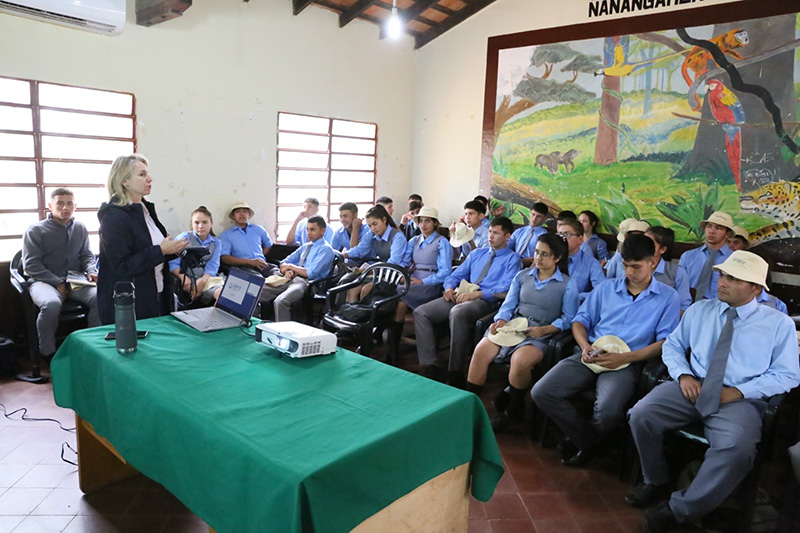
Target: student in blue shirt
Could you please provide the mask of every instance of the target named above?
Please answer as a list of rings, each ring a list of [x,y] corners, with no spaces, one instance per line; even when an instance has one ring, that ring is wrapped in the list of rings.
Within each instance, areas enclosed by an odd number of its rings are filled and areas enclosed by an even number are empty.
[[[415,219],[416,225],[422,233],[413,237],[407,244],[404,260],[408,263],[411,274],[411,283],[407,293],[398,302],[394,320],[389,332],[389,356],[392,361],[396,356],[405,321],[405,315],[409,309],[413,310],[422,305],[441,296],[443,290],[442,285],[444,281],[452,272],[453,249],[448,240],[437,231],[440,226],[438,210],[432,207],[425,206],[420,209]]]
[[[276,321],[291,321],[291,310],[293,305],[301,300],[307,289],[309,282],[329,275],[333,265],[335,252],[324,239],[326,224],[321,216],[316,215],[309,218],[306,225],[307,237],[307,242],[301,246],[280,263],[280,272],[291,281],[277,287],[265,284],[259,301],[267,303],[272,302]]]
[[[345,202],[339,208],[339,218],[341,225],[334,233],[331,243],[331,247],[336,251],[341,251],[357,247],[360,242],[368,238],[371,233],[368,226],[360,223],[362,222],[358,218],[358,208],[356,204],[351,202]],[[358,221],[357,230],[355,229],[356,221]]]
[[[713,213],[707,220],[701,221],[700,226],[705,235],[705,243],[700,247],[683,253],[680,258],[679,266],[687,275],[695,302],[705,299],[712,299],[717,297],[717,282],[720,274],[710,267],[723,263],[731,255],[732,251],[727,244],[728,239],[733,233],[733,220],[729,214],[719,211]]]
[[[194,268],[189,272],[180,273],[180,268],[182,259],[178,257],[169,262],[170,271],[177,277],[185,294],[193,300],[198,299],[202,305],[207,305],[216,301],[221,291],[223,278],[218,277],[220,264],[221,242],[213,233],[213,218],[209,210],[205,206],[201,206],[192,212],[191,217],[192,231],[179,234],[177,239],[187,239],[190,247],[205,247],[209,252],[201,258],[202,265]],[[206,285],[214,278],[218,278],[208,286],[211,288],[206,289]]]
[[[588,250],[582,248],[583,229],[580,223],[575,219],[565,219],[558,222],[557,229],[558,235],[565,239],[568,249],[569,257],[568,261],[570,278],[575,282],[580,295],[580,302],[584,301],[588,294],[605,280],[602,268],[599,263]]]
[[[254,215],[254,211],[245,202],[238,202],[228,213],[228,217],[234,222],[234,226],[220,234],[221,248],[221,262],[226,265],[254,269],[266,277],[274,271],[275,267],[266,262],[266,256],[272,246],[272,241],[267,232],[262,226],[251,224],[247,221]]]
[[[464,224],[473,229],[475,235],[471,241],[464,244],[458,248],[459,258],[463,261],[475,249],[487,247],[489,230],[481,224],[484,219],[484,206],[478,201],[473,200],[468,202],[464,206],[464,214],[461,220]],[[450,225],[450,231],[451,239],[455,232],[456,220]]]
[[[408,241],[420,234],[420,230],[415,221],[416,217],[423,206],[423,204],[421,200],[412,199],[412,197],[419,195],[413,195],[409,197],[408,206],[408,211],[402,216],[399,227]]]
[[[618,246],[618,250],[605,265],[606,277],[608,279],[624,278],[624,269],[622,265],[622,257],[620,253],[621,247],[627,235],[640,234],[644,234],[650,226],[648,222],[634,219],[626,219],[621,223],[617,234]]]
[[[492,426],[495,431],[502,431],[512,420],[522,419],[524,395],[531,383],[531,368],[540,362],[552,335],[569,328],[578,309],[578,290],[568,276],[566,243],[556,235],[547,232],[539,238],[534,253],[534,267],[520,271],[512,281],[508,294],[484,337],[475,348],[469,367],[466,389],[479,395],[486,380],[489,366],[492,361],[504,362],[510,360],[511,366],[509,374],[509,403],[506,409],[498,412],[492,419]],[[525,339],[514,346],[498,346],[487,337],[491,333],[495,333],[510,320],[520,316],[528,318],[528,326]]]
[[[588,249],[599,262],[602,268],[604,267],[609,258],[609,254],[606,242],[597,235],[596,231],[599,219],[595,213],[590,210],[585,210],[580,212],[578,219],[584,229],[582,248]]]
[[[541,202],[538,202],[533,205],[530,212],[529,225],[518,229],[514,232],[509,242],[508,246],[514,250],[522,259],[523,267],[530,267],[534,260],[533,253],[535,249],[538,238],[548,231],[544,226],[549,212],[547,205]]]
[[[451,385],[463,387],[465,383],[463,369],[471,349],[470,330],[478,319],[492,311],[498,301],[497,295],[508,291],[514,277],[521,269],[520,257],[506,246],[514,226],[507,217],[497,217],[490,222],[489,247],[475,249],[467,258],[444,282],[444,295],[413,310],[419,361],[425,367],[424,375],[442,382],[447,377]],[[451,335],[451,343],[448,367],[450,376],[445,376],[445,367],[438,365],[434,328],[435,324],[449,320]],[[478,291],[455,294],[454,290],[463,280],[478,285]]]
[[[285,242],[289,246],[297,244],[299,246],[305,244],[308,240],[306,229],[306,225],[310,217],[317,215],[319,211],[319,202],[317,198],[309,197],[304,200],[303,208],[298,214],[293,224],[289,230]],[[330,245],[333,238],[333,231],[330,226],[326,226],[324,238]]]
[[[484,216],[481,220],[481,225],[488,230],[490,225],[489,200],[485,196],[481,195],[476,195],[472,200],[478,201],[482,203],[484,207]]]
[[[688,489],[671,493],[668,500],[644,513],[647,531],[667,531],[679,524],[694,522],[716,508],[742,481],[752,466],[761,433],[761,419],[768,397],[789,391],[800,384],[800,371],[797,339],[793,321],[785,315],[758,303],[757,298],[766,286],[767,262],[747,251],[734,251],[725,262],[714,267],[721,275],[718,282],[718,298],[705,299],[691,306],[684,314],[678,327],[664,342],[662,358],[673,380],[658,385],[629,411],[631,432],[640,455],[644,482],[633,489],[625,498],[626,503],[640,507],[650,506],[667,493],[666,486],[670,478],[663,451],[664,432],[694,422],[703,423],[710,446],[700,469]],[[712,365],[712,359],[726,358],[725,366]],[[727,352],[716,353],[719,345],[727,348]],[[731,320],[732,331],[724,326]]]
[[[568,440],[562,447],[562,463],[569,466],[581,466],[592,458],[604,436],[624,421],[625,408],[633,394],[641,372],[642,361],[659,356],[663,342],[679,323],[679,300],[675,290],[653,279],[651,274],[654,263],[655,246],[651,239],[643,235],[631,235],[625,239],[621,250],[626,277],[607,281],[595,288],[581,306],[572,323],[572,330],[577,346],[575,354],[559,362],[533,387],[531,395],[537,406],[558,425]],[[570,397],[590,386],[595,386],[597,396],[591,421],[584,418],[570,401]],[[592,344],[599,338],[606,335],[615,335],[624,341],[631,351],[621,353],[595,352],[597,348]],[[585,365],[594,363],[609,370],[599,374]]]

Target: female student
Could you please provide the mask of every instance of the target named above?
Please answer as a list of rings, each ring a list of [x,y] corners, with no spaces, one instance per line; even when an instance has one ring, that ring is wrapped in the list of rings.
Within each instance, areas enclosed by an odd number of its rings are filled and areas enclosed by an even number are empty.
[[[606,242],[597,235],[596,231],[599,220],[596,214],[589,210],[583,210],[579,215],[578,219],[584,229],[582,247],[587,248],[600,263],[604,267],[609,258],[608,248]]]
[[[200,265],[192,268],[190,272],[180,273],[181,259],[177,258],[169,262],[170,270],[180,282],[182,290],[192,301],[199,298],[200,304],[207,305],[216,300],[222,287],[223,278],[218,276],[220,264],[220,241],[213,232],[213,216],[205,206],[200,206],[191,213],[191,221],[192,231],[180,233],[176,239],[187,239],[190,247],[203,247],[207,249],[207,253],[200,259]],[[215,280],[209,284],[211,279]]]
[[[443,291],[442,284],[452,271],[453,249],[447,238],[437,232],[440,225],[437,208],[422,206],[413,220],[422,233],[411,238],[405,249],[404,263],[413,265],[410,286],[406,295],[398,302],[394,322],[390,330],[390,359],[395,358],[404,324],[406,312],[441,296]]]
[[[568,275],[567,246],[562,237],[546,232],[539,239],[534,252],[534,266],[519,272],[512,282],[508,294],[486,335],[476,347],[470,364],[466,389],[478,394],[485,383],[489,366],[492,361],[506,361],[510,358],[511,366],[509,377],[509,403],[506,409],[497,413],[492,419],[492,428],[500,432],[513,420],[522,416],[524,395],[531,382],[531,368],[542,360],[544,350],[553,334],[570,328],[572,320],[578,309],[578,288]],[[494,334],[510,320],[517,317],[528,317],[528,326],[524,339],[515,346],[501,347],[489,340],[488,334]]]

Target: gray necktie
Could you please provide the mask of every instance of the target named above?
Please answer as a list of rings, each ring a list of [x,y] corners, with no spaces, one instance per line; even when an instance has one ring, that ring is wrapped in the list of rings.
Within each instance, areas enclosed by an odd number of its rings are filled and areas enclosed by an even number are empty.
[[[310,243],[302,253],[299,262],[298,267],[303,267],[304,262],[308,256],[309,253],[312,246]]]
[[[534,233],[534,229],[535,228],[531,227],[530,231],[519,253],[521,257],[528,257],[530,256],[526,255],[527,248],[531,240]]]
[[[731,349],[733,329],[733,321],[737,315],[736,309],[730,307],[725,311],[727,319],[722,329],[716,345],[704,380],[696,404],[698,411],[704,418],[718,411],[728,357]]]
[[[694,301],[697,302],[703,299],[710,285],[713,273],[713,267],[715,263],[715,259],[720,250],[710,250],[710,255],[703,267],[699,276]]]
[[[493,248],[490,252],[489,260],[487,261],[475,283],[480,284],[484,280],[487,275],[495,258],[496,253]]]

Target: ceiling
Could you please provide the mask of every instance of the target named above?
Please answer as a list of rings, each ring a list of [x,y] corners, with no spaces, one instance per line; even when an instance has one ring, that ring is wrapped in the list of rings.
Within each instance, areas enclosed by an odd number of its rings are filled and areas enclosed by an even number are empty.
[[[397,0],[398,13],[406,33],[415,39],[415,48],[420,48],[454,27],[496,0]],[[298,15],[311,4],[336,12],[339,19],[339,27],[343,27],[357,18],[379,25],[381,29],[380,36],[385,38],[385,28],[392,9],[392,0],[292,0],[294,15]]]

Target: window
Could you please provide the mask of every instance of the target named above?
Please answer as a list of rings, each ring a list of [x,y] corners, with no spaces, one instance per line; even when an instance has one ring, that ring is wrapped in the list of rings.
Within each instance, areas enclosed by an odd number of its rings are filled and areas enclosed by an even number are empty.
[[[133,94],[99,90],[5,77],[0,77],[0,261],[10,261],[22,245],[22,236],[29,225],[47,217],[51,191],[58,187],[67,187],[73,190],[77,207],[74,216],[88,228],[93,252],[98,252],[98,222],[96,214],[101,203],[107,199],[106,184],[110,165],[117,156],[136,152],[135,101]]]
[[[376,124],[279,112],[278,116],[276,208],[277,236],[280,240],[285,239],[303,204],[305,197],[316,197],[320,202],[320,213],[335,229],[340,226],[338,219],[338,206],[345,202],[357,203],[361,217],[374,204],[377,143],[377,128]]]

